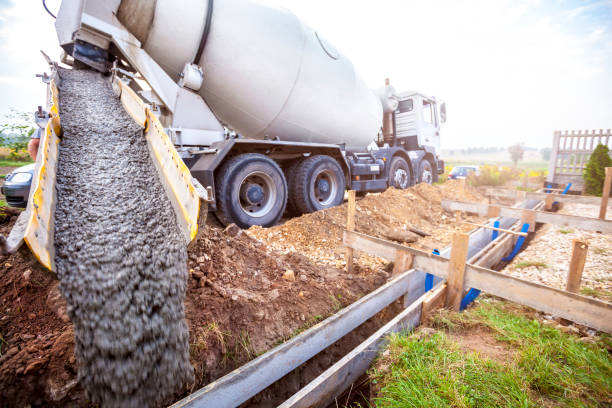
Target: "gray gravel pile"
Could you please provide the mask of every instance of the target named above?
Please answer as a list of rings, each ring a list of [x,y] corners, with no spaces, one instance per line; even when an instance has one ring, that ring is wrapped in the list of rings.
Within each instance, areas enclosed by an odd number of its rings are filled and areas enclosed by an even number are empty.
[[[185,321],[183,301],[186,289],[187,271],[187,252],[171,204],[167,198],[149,154],[142,128],[133,122],[113,93],[108,79],[93,71],[81,70],[60,70],[60,114],[63,130],[57,169],[57,204],[55,214],[55,259],[61,290],[69,305],[68,313],[75,327],[76,354],[79,365],[79,378],[94,403],[115,407],[146,407],[164,402],[183,385],[193,379],[193,370],[189,362],[188,329]]]

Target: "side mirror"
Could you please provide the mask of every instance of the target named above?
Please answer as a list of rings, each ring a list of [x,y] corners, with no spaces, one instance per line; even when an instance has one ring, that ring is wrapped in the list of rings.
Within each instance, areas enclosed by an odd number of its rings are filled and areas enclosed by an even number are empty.
[[[444,123],[446,122],[446,104],[444,103],[443,102],[440,106],[440,112],[441,122]]]

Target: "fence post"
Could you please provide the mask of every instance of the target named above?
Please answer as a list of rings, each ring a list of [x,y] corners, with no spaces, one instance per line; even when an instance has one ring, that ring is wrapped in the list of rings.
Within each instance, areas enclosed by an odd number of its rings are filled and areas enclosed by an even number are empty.
[[[356,194],[355,190],[349,190],[348,195],[347,220],[346,230],[350,231],[355,231]],[[347,247],[346,250],[346,267],[347,273],[353,273],[353,258],[354,252],[353,248]]]
[[[547,182],[554,183],[554,176],[555,176],[558,157],[559,146],[561,131],[554,131],[552,150],[550,158],[548,174],[547,178]]]
[[[599,217],[600,219],[605,220],[606,218],[607,207],[612,186],[612,167],[606,167],[605,172],[605,179],[603,189],[602,200],[601,198]]]
[[[448,265],[448,284],[446,302],[446,306],[454,310],[459,311],[464,289],[465,270],[467,259],[469,239],[469,235],[464,233],[454,233],[453,237],[450,261]]]
[[[569,292],[578,293],[580,289],[582,276],[586,260],[588,249],[588,244],[575,238],[572,243],[572,252],[568,275],[566,290]]]

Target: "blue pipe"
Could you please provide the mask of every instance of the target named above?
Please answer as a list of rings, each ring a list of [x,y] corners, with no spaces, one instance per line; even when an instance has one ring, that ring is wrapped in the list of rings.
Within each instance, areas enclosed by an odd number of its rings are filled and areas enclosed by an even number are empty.
[[[428,273],[426,274],[425,283],[425,292],[426,292],[430,291],[433,287],[434,277],[434,275]],[[440,254],[439,250],[435,248],[432,252],[433,255],[435,255],[439,256]]]
[[[502,257],[502,261],[507,262],[511,262],[521,249],[523,244],[525,240],[525,236],[520,236],[517,240],[517,241],[512,251],[507,257],[503,258]],[[526,233],[528,232],[529,228],[530,225],[528,223],[524,223],[521,232]]]

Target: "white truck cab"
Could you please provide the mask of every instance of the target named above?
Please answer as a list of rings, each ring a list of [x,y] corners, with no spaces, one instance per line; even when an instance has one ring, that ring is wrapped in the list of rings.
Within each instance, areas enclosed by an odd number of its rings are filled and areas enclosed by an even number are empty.
[[[421,93],[414,91],[409,91],[397,95],[399,101],[399,105],[395,115],[395,127],[397,139],[409,138],[409,146],[426,146],[431,147],[437,154],[441,149],[440,139],[440,125],[446,121],[446,107],[444,102],[438,100],[434,97],[429,97]]]

